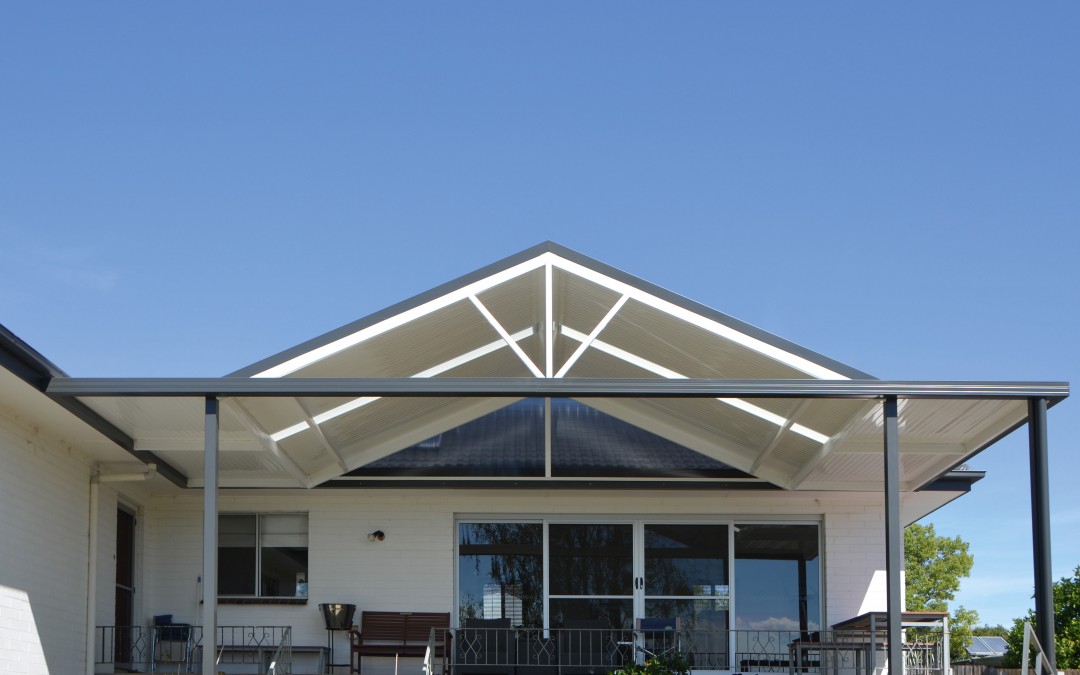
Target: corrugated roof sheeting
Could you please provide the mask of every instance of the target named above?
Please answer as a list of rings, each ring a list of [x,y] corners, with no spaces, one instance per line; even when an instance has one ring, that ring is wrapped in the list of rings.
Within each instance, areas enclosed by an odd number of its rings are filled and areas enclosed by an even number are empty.
[[[843,431],[868,403],[864,400],[836,399],[812,399],[806,401],[806,405],[799,411],[795,421],[818,432],[831,437]],[[761,399],[753,399],[754,404],[761,404]]]
[[[204,401],[198,398],[157,398],[85,397],[80,399],[91,408],[108,419],[115,425],[133,438],[149,435],[160,435],[175,432],[186,432],[202,428],[204,417]],[[240,428],[238,424],[233,428]]]
[[[499,339],[498,334],[469,300],[463,300],[354,345],[295,372],[290,376],[309,377],[409,377]]]
[[[277,441],[277,445],[303,469],[304,473],[309,474],[319,469],[336,463],[336,459],[326,447],[316,433],[310,429]]]
[[[817,454],[822,446],[817,442],[790,431],[784,433],[775,447],[766,460],[766,465],[782,462],[785,466],[776,468],[783,471],[793,472],[810,460]]]
[[[553,293],[554,321],[560,325],[569,327],[588,335],[620,298],[620,294],[610,289],[555,267],[553,271]]]
[[[643,357],[687,377],[806,379],[806,374],[745,347],[632,299],[622,309],[602,333],[599,340]]]
[[[968,452],[973,452],[1009,427],[1026,419],[1026,402],[1011,400],[970,400],[906,399],[900,401],[898,423],[902,450],[905,445],[935,443],[948,445],[963,444]],[[837,449],[842,451],[846,445],[880,444],[882,437],[882,406],[875,406],[871,413],[855,426]]]
[[[833,452],[806,478],[805,487],[810,487],[818,483],[870,483],[883,485],[884,477],[884,460],[883,451],[879,453],[865,452],[853,453]],[[922,482],[931,479],[955,466],[959,460],[959,456],[950,454],[908,453],[901,452],[900,459],[901,474],[899,479],[906,489],[915,489],[922,486]],[[920,479],[917,484],[911,484],[915,479]]]
[[[525,274],[518,278],[501,284],[478,295],[478,298],[507,333],[512,334],[532,328],[535,332],[532,340],[519,342],[519,344],[535,365],[543,372],[545,361],[544,346],[540,328],[545,322],[545,274],[543,268]]]
[[[618,378],[645,378],[658,377],[657,375],[618,357],[594,349],[590,349],[585,351],[566,374],[568,378],[578,377],[583,378],[601,377]]]

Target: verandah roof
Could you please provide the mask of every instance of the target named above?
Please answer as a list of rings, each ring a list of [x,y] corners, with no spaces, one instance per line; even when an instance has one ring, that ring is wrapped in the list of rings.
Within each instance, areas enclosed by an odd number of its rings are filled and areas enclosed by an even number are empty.
[[[566,396],[719,463],[783,488],[802,490],[878,490],[882,483],[880,398],[890,391],[900,392],[901,489],[918,490],[1025,421],[1029,396],[1046,395],[1051,405],[1067,395],[1067,386],[1049,382],[973,386],[945,385],[930,399],[931,387],[881,382],[866,374],[549,242],[221,378],[196,381],[98,381],[54,379],[48,390],[51,395],[73,395],[131,439],[134,448],[150,452],[177,471],[186,486],[202,485],[202,396],[221,395],[221,486],[316,486],[379,462],[404,449],[496,411],[529,396]],[[135,396],[114,396],[124,387]],[[484,475],[474,468],[460,477]]]

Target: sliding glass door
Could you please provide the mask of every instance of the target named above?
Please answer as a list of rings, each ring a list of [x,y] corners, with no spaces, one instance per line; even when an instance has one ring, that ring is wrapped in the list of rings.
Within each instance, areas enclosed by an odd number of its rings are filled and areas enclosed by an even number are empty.
[[[458,626],[468,619],[501,619],[516,627],[548,629],[635,629],[637,654],[680,650],[695,670],[736,670],[756,659],[760,644],[782,645],[820,627],[821,606],[820,597],[819,527],[815,524],[684,522],[643,519],[620,522],[588,522],[554,517],[530,522],[460,522],[458,537]]]

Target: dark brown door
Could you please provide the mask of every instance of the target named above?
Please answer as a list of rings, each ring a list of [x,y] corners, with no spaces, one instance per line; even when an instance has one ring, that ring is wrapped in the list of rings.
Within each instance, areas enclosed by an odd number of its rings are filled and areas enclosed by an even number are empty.
[[[121,507],[117,510],[116,569],[115,594],[115,664],[130,664],[132,660],[132,628],[134,624],[134,584],[135,570],[134,559],[135,515]]]

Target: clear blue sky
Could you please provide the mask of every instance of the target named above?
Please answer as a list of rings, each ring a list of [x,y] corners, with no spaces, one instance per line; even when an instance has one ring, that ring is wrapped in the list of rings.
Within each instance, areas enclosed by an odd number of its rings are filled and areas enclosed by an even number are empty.
[[[553,240],[885,379],[1079,380],[1080,283],[1080,2],[922,2],[891,6],[861,3],[369,2],[259,3],[4,3],[0,20],[0,321],[75,376],[221,375],[546,239]],[[972,494],[932,516],[940,531],[970,540],[977,564],[958,599],[989,622],[1007,622],[1030,607],[1031,581],[1026,439],[1021,432],[972,462],[991,473]],[[1080,564],[1080,512],[1072,485],[1079,470],[1080,407],[1074,397],[1050,412],[1055,577]]]

